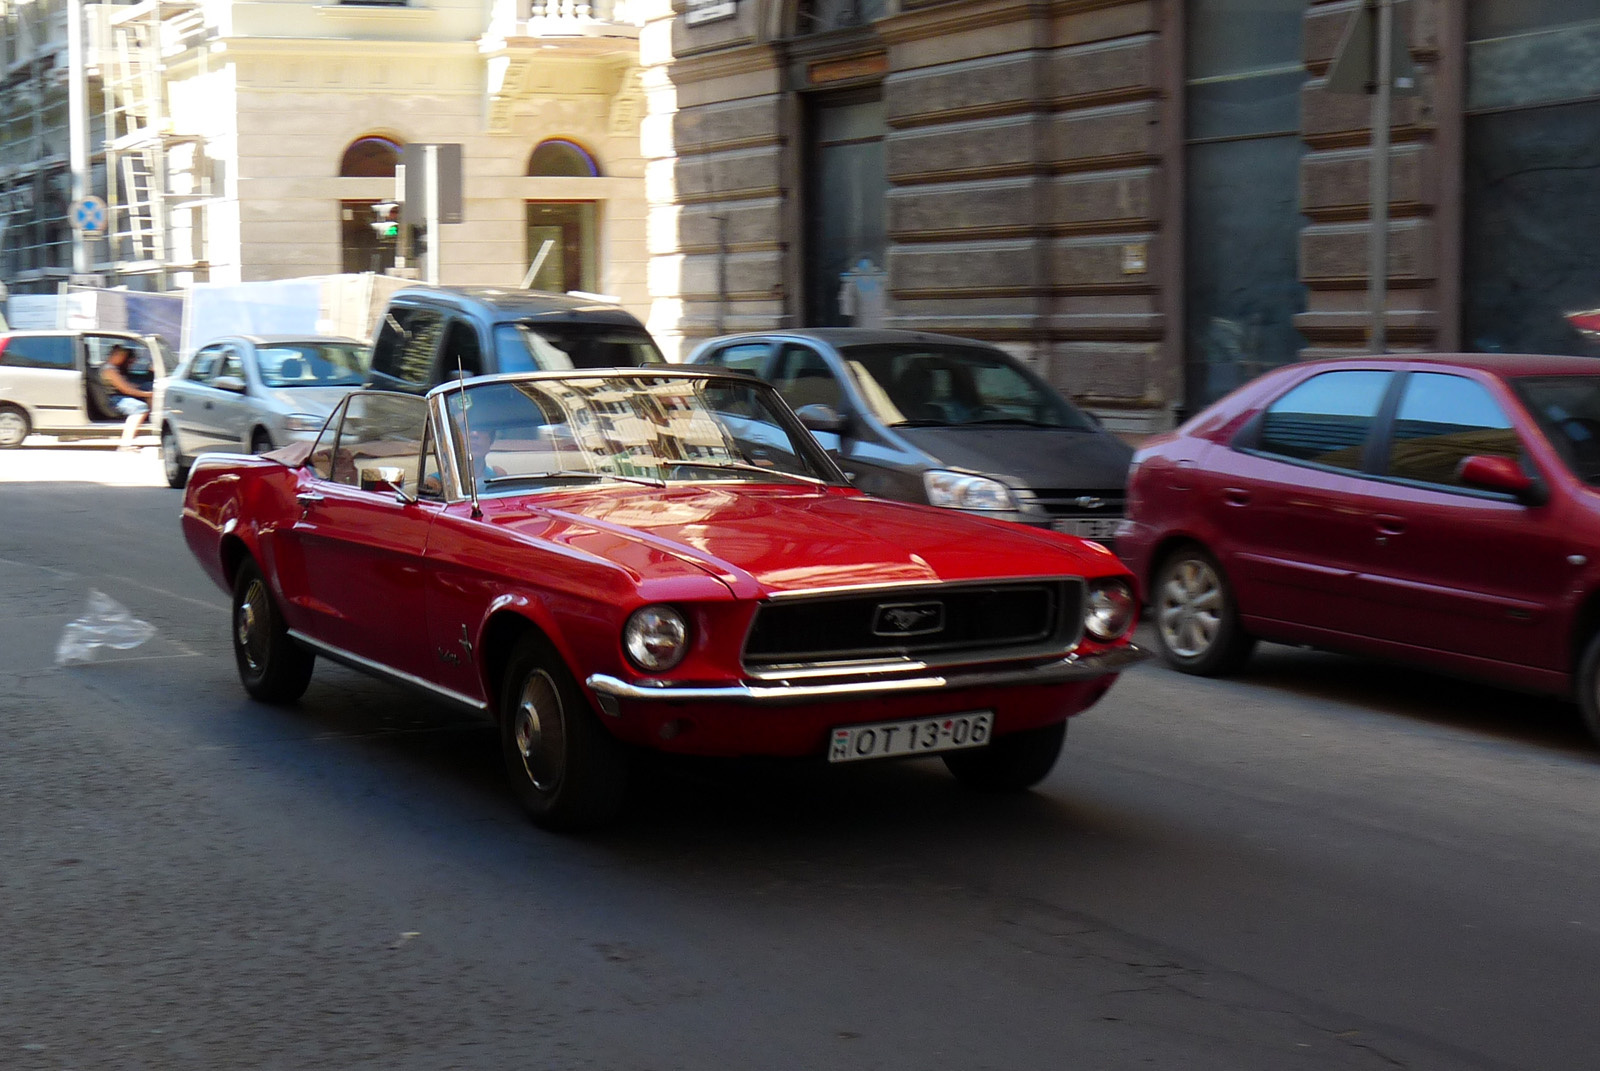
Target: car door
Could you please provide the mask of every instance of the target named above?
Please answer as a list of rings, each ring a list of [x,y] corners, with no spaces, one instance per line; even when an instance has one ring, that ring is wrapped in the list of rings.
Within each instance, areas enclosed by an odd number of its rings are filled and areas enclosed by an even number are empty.
[[[302,468],[297,496],[302,513],[289,532],[297,587],[302,590],[312,636],[342,651],[395,670],[425,677],[428,670],[423,557],[430,528],[440,507],[438,502],[413,497],[419,484],[422,440],[426,423],[426,401],[422,396],[361,390],[342,402],[335,439],[332,421],[313,450],[312,463]],[[400,486],[405,496],[379,480],[381,476]]]
[[[1231,449],[1214,451],[1205,469],[1196,471],[1196,499],[1206,528],[1217,534],[1214,548],[1231,580],[1246,624],[1275,622],[1336,633],[1360,633],[1369,625],[1370,608],[1355,583],[1377,509],[1372,477],[1366,472],[1379,413],[1388,400],[1394,377],[1392,370],[1370,368],[1322,372],[1294,385],[1272,403],[1234,440]]]
[[[1371,636],[1407,646],[1555,670],[1570,662],[1555,610],[1574,572],[1566,557],[1573,541],[1552,523],[1550,506],[1521,503],[1510,494],[1463,485],[1458,473],[1462,460],[1475,455],[1511,458],[1534,473],[1524,439],[1532,429],[1519,429],[1511,414],[1521,410],[1491,388],[1498,381],[1442,371],[1413,371],[1405,376],[1382,465],[1382,502],[1367,520],[1370,526],[1358,546],[1362,596],[1372,603],[1366,626]]]
[[[177,439],[179,453],[187,457],[216,448],[217,442],[214,432],[206,423],[207,410],[204,403],[212,400],[214,389],[210,382],[220,367],[224,349],[219,343],[201,348],[166,388],[164,404],[164,419],[172,428]]]
[[[243,451],[249,449],[249,434],[252,421],[252,412],[243,346],[237,343],[224,344],[220,363],[216,374],[211,381],[212,393],[203,405],[206,413],[206,420],[213,430],[217,449]]]

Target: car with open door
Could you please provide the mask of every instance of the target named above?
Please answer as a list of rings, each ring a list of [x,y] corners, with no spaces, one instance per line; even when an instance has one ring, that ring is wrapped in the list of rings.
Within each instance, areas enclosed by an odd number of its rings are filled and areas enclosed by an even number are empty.
[[[261,456],[207,455],[197,458],[185,492],[181,529],[201,566],[232,598],[231,636],[243,687],[262,701],[293,702],[307,690],[316,658],[328,658],[480,713],[496,722],[512,786],[535,820],[556,829],[603,822],[621,807],[632,754],[645,750],[704,756],[771,756],[836,763],[936,754],[962,782],[990,790],[1027,789],[1048,775],[1062,747],[1067,719],[1092,706],[1142,653],[1129,642],[1136,614],[1130,574],[1098,543],[946,510],[869,498],[853,487],[770,387],[745,375],[666,367],[491,376],[447,383],[423,395],[365,389],[343,399],[316,441]]]
[[[116,411],[100,372],[114,346],[126,346],[132,354],[125,375],[136,385],[150,390],[173,364],[167,345],[157,337],[110,330],[39,330],[0,332],[0,448],[19,447],[29,435],[40,434],[62,439],[116,438],[122,434],[125,418]]]

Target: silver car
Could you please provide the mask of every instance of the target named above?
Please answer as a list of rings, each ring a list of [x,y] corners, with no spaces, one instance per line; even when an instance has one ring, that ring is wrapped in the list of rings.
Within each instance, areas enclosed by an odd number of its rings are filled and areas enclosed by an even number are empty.
[[[236,336],[218,339],[194,351],[162,385],[160,441],[164,468],[170,486],[183,487],[193,457],[206,452],[264,452],[299,441],[312,442],[339,400],[365,381],[369,347],[357,339],[333,336]]]

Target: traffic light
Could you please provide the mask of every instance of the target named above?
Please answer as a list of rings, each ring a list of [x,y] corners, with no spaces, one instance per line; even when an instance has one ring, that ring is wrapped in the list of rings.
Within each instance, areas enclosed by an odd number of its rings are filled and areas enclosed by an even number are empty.
[[[375,219],[370,224],[380,240],[393,240],[398,238],[400,225],[398,219],[401,205],[397,202],[377,202],[372,207]]]

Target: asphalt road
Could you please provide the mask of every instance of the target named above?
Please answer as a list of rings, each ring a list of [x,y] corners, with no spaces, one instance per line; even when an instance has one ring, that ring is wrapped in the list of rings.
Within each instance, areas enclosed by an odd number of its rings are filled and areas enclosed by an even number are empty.
[[[178,493],[161,486],[154,454],[29,449],[0,453],[0,1068],[223,1068],[980,1069],[1581,1068],[1599,1065],[1600,761],[1563,705],[1326,654],[1269,647],[1235,680],[1207,682],[1141,666],[1073,726],[1062,763],[1036,794],[996,800],[959,790],[935,760],[841,770],[725,764],[655,766],[623,827],[588,840],[551,836],[526,823],[503,786],[492,730],[338,667],[322,666],[301,706],[279,710],[248,702],[236,681],[226,635],[227,601],[194,567],[177,533]],[[56,666],[55,645],[97,589],[155,628],[148,642],[87,665]]]

